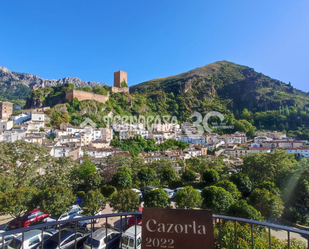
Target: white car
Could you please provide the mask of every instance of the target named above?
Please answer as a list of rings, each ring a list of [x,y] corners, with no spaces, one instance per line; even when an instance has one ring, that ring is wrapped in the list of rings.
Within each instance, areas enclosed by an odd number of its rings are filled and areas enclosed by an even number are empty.
[[[86,220],[78,221],[78,227],[87,227],[87,225],[93,222],[98,223],[100,220],[100,218],[97,218],[93,220],[88,219]],[[70,218],[73,219],[82,218],[86,218],[86,216],[81,214],[77,214]],[[71,221],[73,222],[69,223],[71,224],[71,227],[75,227],[76,222]],[[95,214],[96,215],[101,215],[102,213],[101,211]]]
[[[68,212],[64,213],[61,215],[60,215],[58,219],[54,217],[48,217],[44,219],[43,220],[44,223],[50,222],[61,221],[71,219],[78,214],[81,214],[83,211],[80,207],[79,205],[72,205],[74,206],[70,206]]]
[[[34,248],[43,241],[44,241],[51,237],[52,235],[51,233],[43,231],[43,238],[42,235],[42,231],[40,230],[35,229],[24,233],[24,238],[20,235],[16,237],[13,238],[8,245],[8,248],[17,249],[21,248],[25,249],[29,249]]]
[[[6,247],[16,236],[17,235],[12,234],[4,236],[4,246]],[[3,240],[2,242],[3,236],[2,238],[1,234],[7,231],[1,230],[0,231],[0,248],[2,249],[3,247]]]
[[[168,188],[163,188],[163,189],[167,194],[169,198],[170,199],[174,198],[175,194],[176,193],[172,190]]]
[[[184,188],[185,187],[180,187],[175,189],[174,190],[174,195],[176,195],[180,190]]]
[[[138,194],[141,199],[143,196],[141,191],[135,188],[132,188],[131,190]]]

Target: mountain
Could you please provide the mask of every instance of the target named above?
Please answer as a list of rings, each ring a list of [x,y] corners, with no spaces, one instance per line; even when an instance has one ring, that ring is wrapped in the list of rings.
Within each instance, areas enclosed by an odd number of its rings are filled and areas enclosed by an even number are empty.
[[[103,83],[82,81],[80,78],[74,77],[66,77],[61,79],[55,80],[43,79],[37,76],[31,74],[25,73],[19,73],[11,71],[7,68],[0,66],[0,99],[15,102],[19,100],[26,100],[30,95],[30,91],[32,87],[36,88],[53,87],[59,84],[64,84],[69,83],[74,84],[75,87],[88,87],[99,86],[106,85]]]
[[[178,75],[152,80],[130,87],[130,93],[112,93],[108,86],[104,85],[105,91],[109,92],[109,100],[103,104],[94,100],[74,101],[68,104],[64,93],[69,89],[73,89],[74,85],[60,85],[52,87],[38,89],[31,91],[31,96],[27,101],[26,108],[33,108],[41,106],[53,106],[51,113],[51,125],[59,126],[59,120],[67,122],[67,118],[62,120],[64,113],[68,114],[70,123],[80,125],[87,117],[94,121],[99,128],[106,125],[102,117],[109,116],[156,116],[176,116],[178,121],[183,122],[187,121],[192,122],[190,118],[194,111],[199,112],[204,118],[210,111],[218,111],[225,115],[225,122],[231,129],[217,132],[222,133],[231,133],[237,131],[245,132],[249,137],[253,136],[256,129],[266,129],[287,132],[288,136],[309,140],[309,101],[309,94],[296,89],[292,86],[271,78],[248,67],[225,61],[219,61]],[[100,89],[96,87],[88,87],[80,89],[95,93]],[[211,118],[209,124],[219,122],[215,118]]]
[[[309,107],[309,94],[293,88],[290,84],[286,84],[278,80],[273,79],[260,73],[249,67],[240,65],[226,61],[220,61],[205,66],[194,69],[184,73],[173,76],[155,79],[130,87],[130,93],[137,92],[156,102],[158,101],[171,102],[176,99],[177,105],[174,105],[174,109],[179,109],[173,112],[173,114],[179,114],[183,111],[191,110],[196,110],[204,113],[211,110],[216,111],[221,111],[226,108],[233,111],[239,110],[240,111],[246,108],[253,111],[278,110],[279,106]]]

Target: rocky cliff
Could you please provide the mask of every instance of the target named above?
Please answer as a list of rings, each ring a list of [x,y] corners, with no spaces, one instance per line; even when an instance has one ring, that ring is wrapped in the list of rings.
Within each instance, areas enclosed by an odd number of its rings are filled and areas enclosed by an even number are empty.
[[[41,89],[45,87],[54,87],[60,84],[61,85],[68,83],[74,84],[75,87],[83,87],[104,86],[104,83],[94,82],[89,82],[83,81],[79,78],[75,77],[66,77],[58,80],[52,79],[53,80],[47,79],[43,79],[39,77],[32,74],[25,73],[11,72],[8,68],[0,66],[0,100],[10,101],[17,105],[23,106],[25,104],[25,100],[30,97],[30,91],[33,86],[36,89]]]
[[[64,84],[69,83],[74,84],[75,87],[86,87],[91,86],[89,87],[98,86],[103,86],[101,85],[105,83],[94,82],[90,82],[82,81],[80,78],[76,77],[67,77],[60,79],[57,80],[53,79],[52,80],[48,79],[43,79],[39,77],[32,74],[12,72],[7,68],[0,66],[0,83],[10,85],[22,84],[28,87],[32,87],[34,86],[38,88],[49,87],[55,86],[59,84]]]

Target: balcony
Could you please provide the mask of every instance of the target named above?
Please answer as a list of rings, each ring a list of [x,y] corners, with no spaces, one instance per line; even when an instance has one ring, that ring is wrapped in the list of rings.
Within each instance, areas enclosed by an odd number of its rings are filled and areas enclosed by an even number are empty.
[[[309,248],[309,231],[302,230],[280,225],[233,217],[217,215],[213,215],[213,219],[216,247],[217,248],[226,248],[230,249],[239,248],[304,248]],[[100,227],[106,227],[110,228],[108,221],[111,220],[115,221],[112,228],[118,231],[121,235],[127,228],[127,218],[131,216],[135,217],[135,223],[137,223],[137,216],[141,214],[141,212],[131,212],[129,213],[120,213],[90,216],[62,221],[45,223],[36,225],[30,227],[17,229],[5,232],[0,235],[0,249],[4,249],[8,247],[3,243],[1,246],[1,241],[4,241],[4,237],[15,234],[20,234],[23,242],[25,241],[24,233],[33,230],[40,230],[43,238],[44,229],[51,227],[55,227],[60,231],[65,228],[64,224],[75,224],[73,230],[75,233],[75,242],[69,248],[79,249],[83,247],[77,243],[78,238],[77,237],[78,224],[83,221],[89,220],[93,221],[86,226],[89,230],[87,236],[91,238],[95,230],[99,228],[95,223],[98,218],[105,223]],[[277,239],[273,234],[275,230],[280,230],[281,235],[285,233],[286,237],[280,240],[285,245],[280,247],[275,243]],[[44,242],[38,246],[23,248],[23,246],[18,247],[18,249],[44,249]],[[296,233],[302,237],[302,246],[298,245],[293,237]],[[126,248],[139,249],[141,246],[136,246],[137,236],[137,229],[134,227],[135,232],[134,237],[135,242],[133,247],[124,247]],[[263,246],[261,246],[261,234],[263,234],[265,240]],[[121,241],[118,248],[122,248],[122,243]],[[227,226],[231,229],[226,233]],[[242,233],[246,233],[246,236],[242,236]],[[58,248],[65,248],[58,245]],[[205,246],[200,248],[207,248],[206,244]],[[107,238],[107,229],[105,229]],[[59,242],[60,240],[60,232],[59,234]]]

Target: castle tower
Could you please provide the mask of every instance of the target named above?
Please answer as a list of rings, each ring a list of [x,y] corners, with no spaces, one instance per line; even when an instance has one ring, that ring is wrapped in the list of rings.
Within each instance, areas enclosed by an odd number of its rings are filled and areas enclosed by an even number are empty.
[[[125,81],[127,84],[127,72],[120,70],[115,72],[114,73],[114,87],[119,87],[119,88],[121,87],[121,83]]]

